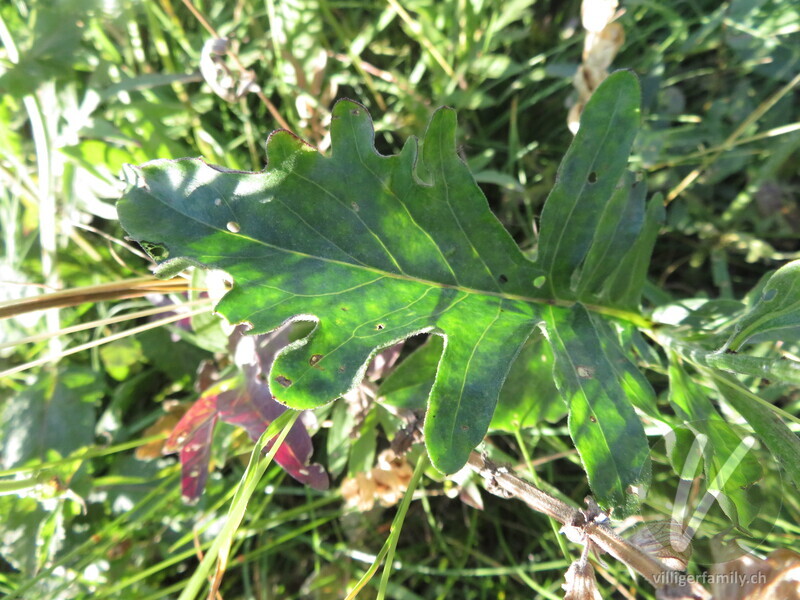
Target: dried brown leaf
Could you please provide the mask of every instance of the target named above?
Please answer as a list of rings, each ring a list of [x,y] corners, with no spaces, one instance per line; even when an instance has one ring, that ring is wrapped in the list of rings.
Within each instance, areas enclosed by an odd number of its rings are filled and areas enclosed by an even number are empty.
[[[765,560],[748,555],[719,565],[713,570],[713,593],[715,600],[800,600],[800,554],[786,549],[779,549],[772,552]]]
[[[594,570],[590,563],[583,558],[572,563],[565,576],[565,583],[561,586],[565,591],[564,600],[603,600],[598,590]]]
[[[151,436],[171,433],[188,409],[188,405],[174,403],[166,408],[168,412],[160,417],[149,427],[144,430],[142,437],[146,438]],[[166,439],[158,439],[136,448],[134,455],[138,460],[152,460],[161,457]]]

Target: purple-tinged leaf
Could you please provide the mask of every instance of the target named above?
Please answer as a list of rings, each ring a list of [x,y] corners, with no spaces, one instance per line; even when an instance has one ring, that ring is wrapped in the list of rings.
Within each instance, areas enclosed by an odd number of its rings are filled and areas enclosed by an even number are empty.
[[[255,442],[267,428],[286,408],[275,401],[269,393],[266,385],[258,379],[259,368],[245,368],[244,376],[229,378],[214,385],[190,408],[175,428],[164,446],[164,453],[180,452],[182,475],[182,495],[187,502],[196,502],[204,488],[208,475],[213,429],[218,419],[243,428]],[[275,457],[276,462],[298,481],[319,490],[326,489],[329,485],[327,473],[319,464],[308,464],[313,450],[310,436],[301,422],[297,420]],[[268,443],[265,453],[272,447]]]
[[[187,412],[174,429],[170,437],[164,445],[163,452],[170,453],[180,450],[182,498],[187,502],[197,502],[205,486],[208,476],[213,429],[217,420],[217,394],[203,395]]]
[[[216,416],[196,430],[180,451],[181,470],[182,474],[181,482],[182,496],[185,502],[196,502],[202,493],[208,478],[213,429],[216,423]]]
[[[253,441],[257,441],[273,420],[285,411],[286,407],[278,403],[270,394],[267,386],[257,378],[256,369],[245,369],[246,384],[236,389],[220,394],[218,401],[218,416],[224,421],[245,429]],[[281,447],[276,454],[275,460],[287,473],[300,482],[320,490],[327,489],[329,484],[327,473],[319,464],[308,464],[313,450],[311,438],[302,423],[298,420],[293,426]],[[265,447],[265,452],[271,448],[271,443]]]

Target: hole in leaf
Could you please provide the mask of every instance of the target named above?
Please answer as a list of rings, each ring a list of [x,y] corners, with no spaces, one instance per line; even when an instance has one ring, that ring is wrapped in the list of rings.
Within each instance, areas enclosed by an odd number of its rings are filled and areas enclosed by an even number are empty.
[[[589,419],[592,423],[596,423],[597,422],[597,418],[593,416],[590,416]]]
[[[539,276],[534,279],[533,284],[536,288],[540,288],[544,285],[546,281],[546,277],[542,275],[543,276]]]
[[[772,289],[765,291],[762,297],[764,302],[769,302],[773,300],[776,296],[777,294],[777,290],[775,289]]]
[[[286,388],[290,387],[291,386],[293,382],[289,379],[282,375],[278,375],[275,379],[279,384]]]
[[[506,275],[502,274],[498,277],[499,282],[502,284],[504,284],[508,282],[508,279]]]
[[[381,323],[380,323],[376,325],[376,330],[383,330],[385,327],[385,325]]]
[[[169,254],[168,250],[165,246],[145,241],[140,241],[139,244],[154,260],[158,261],[162,261],[168,258]]]
[[[323,354],[315,354],[310,357],[309,362],[310,366],[314,366],[323,358]]]
[[[596,183],[597,179],[598,179],[597,174],[597,173],[593,171],[588,176],[588,182],[591,183]]]
[[[359,212],[360,209],[359,205],[355,202],[351,202],[351,207],[354,212]]]
[[[233,221],[229,221],[226,226],[228,230],[229,231],[233,233],[239,233],[241,229],[240,225],[237,222]]]
[[[468,431],[470,429],[468,425],[464,424],[465,425],[461,425],[461,430],[464,431]]]

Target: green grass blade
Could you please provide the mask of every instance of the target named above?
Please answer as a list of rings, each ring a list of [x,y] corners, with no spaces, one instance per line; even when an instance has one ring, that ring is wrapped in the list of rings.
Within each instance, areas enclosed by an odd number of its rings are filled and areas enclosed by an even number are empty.
[[[225,525],[204,557],[201,563],[190,578],[178,600],[193,600],[197,596],[212,570],[213,565],[219,560],[218,573],[224,572],[230,549],[237,531],[243,519],[248,502],[255,492],[261,479],[300,413],[295,411],[286,411],[272,423],[262,435],[252,452],[250,461],[234,495]],[[277,433],[278,437],[268,453],[263,456],[263,451],[267,444]]]

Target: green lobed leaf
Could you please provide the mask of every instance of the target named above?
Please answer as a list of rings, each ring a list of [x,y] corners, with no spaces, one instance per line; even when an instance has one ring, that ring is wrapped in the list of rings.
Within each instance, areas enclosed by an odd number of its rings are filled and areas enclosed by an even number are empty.
[[[222,269],[232,275],[234,287],[215,308],[231,322],[250,322],[255,333],[272,330],[288,322],[300,320],[316,323],[311,334],[289,345],[276,359],[269,377],[270,389],[279,401],[298,409],[316,407],[347,392],[360,382],[369,358],[381,349],[417,333],[432,332],[446,340],[428,401],[424,435],[433,464],[444,473],[458,470],[487,431],[503,381],[521,346],[541,321],[542,306],[564,303],[534,286],[546,271],[525,258],[495,217],[456,150],[454,111],[442,108],[434,114],[421,144],[412,137],[397,156],[381,156],[374,149],[372,124],[364,108],[351,101],[339,101],[333,111],[331,156],[324,157],[286,131],[272,133],[268,142],[268,167],[263,173],[228,172],[197,160],[157,161],[129,169],[131,187],[118,205],[121,222],[129,233],[159,259],[162,276],[192,264]],[[638,83],[631,73],[610,76],[594,104],[586,106],[584,136],[606,125],[609,96],[619,99],[612,120],[622,138],[632,137],[638,111]],[[622,166],[601,159],[597,164],[609,197],[628,160],[621,150],[613,155]],[[596,223],[587,221],[575,235],[592,239]],[[571,156],[584,163],[584,151],[576,139]],[[610,172],[619,173],[609,187],[604,183]],[[551,315],[565,309],[552,307]]]
[[[554,375],[556,383],[569,408],[569,427],[572,438],[580,455],[595,494],[601,502],[611,505],[625,507],[628,486],[648,482],[650,473],[649,464],[649,445],[640,420],[632,406],[640,406],[648,412],[655,411],[654,394],[646,381],[630,362],[625,359],[615,339],[607,329],[596,322],[582,305],[576,304],[569,312],[549,308],[544,311],[545,327],[555,355]]]
[[[663,203],[663,199],[660,195],[656,195],[650,199],[647,205],[640,234],[627,253],[619,262],[616,268],[602,288],[601,297],[623,308],[634,309],[639,307],[643,289],[646,283],[646,278],[654,245],[660,229],[665,220],[666,211]]]
[[[726,346],[736,350],[749,341],[776,339],[781,336],[800,334],[800,259],[784,265],[771,276],[762,289],[760,297],[753,307],[737,322],[736,330]]]
[[[639,183],[635,189],[633,178],[625,174],[627,162],[639,122],[640,89],[636,77],[623,70],[610,75],[606,83],[595,91],[582,116],[580,128],[559,168],[556,183],[543,207],[538,250],[538,261],[547,276],[543,286],[556,298],[577,298],[582,293],[595,293],[628,249],[641,228],[644,197],[644,185]],[[574,281],[577,271],[585,259],[586,265],[575,286]],[[597,269],[602,269],[602,278],[595,278]]]
[[[216,307],[231,322],[251,321],[255,332],[266,332],[294,319],[319,320],[312,335],[295,343],[279,355],[270,374],[270,388],[278,400],[296,408],[311,408],[336,398],[358,383],[371,354],[421,331],[437,331],[448,339],[429,401],[425,438],[436,467],[447,472],[458,470],[486,432],[503,379],[518,350],[539,320],[532,281],[541,272],[524,256],[494,216],[455,149],[455,115],[450,109],[436,111],[425,137],[418,168],[430,182],[420,182],[413,169],[418,159],[417,143],[411,139],[398,156],[382,157],[374,151],[372,125],[364,108],[350,101],[340,101],[334,109],[332,157],[323,157],[286,132],[273,133],[268,144],[269,168],[262,174],[219,171],[197,160],[158,161],[133,169],[138,183],[119,204],[120,220],[133,237],[163,246],[169,254],[166,269],[182,266],[187,260],[228,271],[236,284]]]

